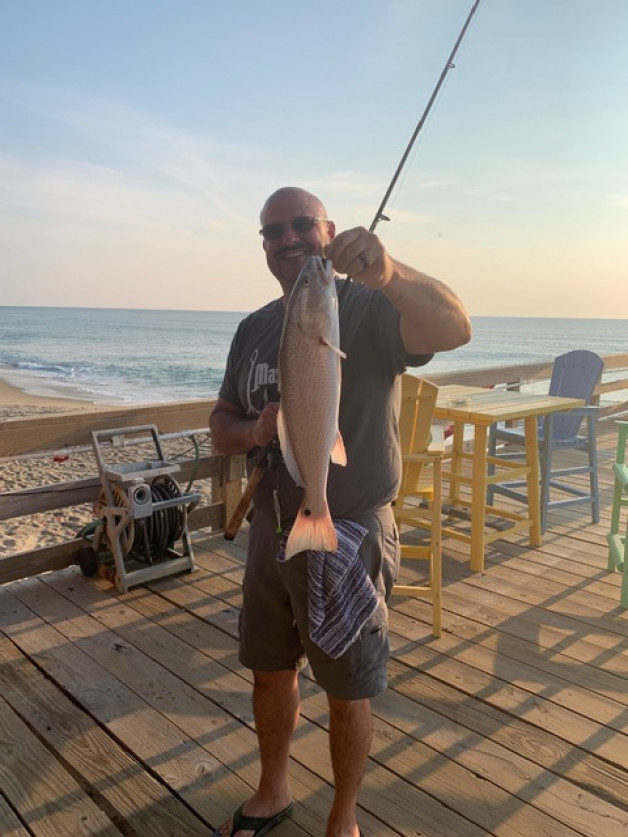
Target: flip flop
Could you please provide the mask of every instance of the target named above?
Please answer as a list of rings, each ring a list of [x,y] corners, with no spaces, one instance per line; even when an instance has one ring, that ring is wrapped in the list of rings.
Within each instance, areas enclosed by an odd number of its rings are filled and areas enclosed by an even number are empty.
[[[241,830],[248,830],[253,831],[255,837],[261,837],[266,834],[292,813],[293,807],[292,803],[275,815],[268,817],[258,817],[245,815],[243,812],[243,805],[241,805],[233,815],[232,820],[232,827],[228,837]],[[214,830],[214,837],[220,837],[220,829]]]

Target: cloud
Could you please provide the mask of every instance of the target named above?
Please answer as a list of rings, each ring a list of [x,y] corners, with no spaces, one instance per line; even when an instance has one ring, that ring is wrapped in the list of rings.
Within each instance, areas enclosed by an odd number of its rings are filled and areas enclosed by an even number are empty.
[[[212,210],[217,216],[239,222],[244,220],[232,196],[250,182],[248,175],[264,168],[266,156],[260,149],[245,143],[227,143],[207,137],[197,137],[160,122],[121,102],[110,99],[92,97],[62,88],[5,81],[0,82],[0,96],[17,107],[35,113],[41,120],[59,123],[68,129],[64,153],[66,158],[63,168],[79,171],[78,157],[103,161],[102,170],[124,175],[128,183],[144,184],[149,182],[156,188],[200,196],[208,212]],[[98,179],[96,165],[86,165],[81,173]],[[43,159],[33,165],[41,173],[46,163]],[[52,164],[52,171],[59,171],[59,162]],[[31,163],[24,160],[23,170]]]
[[[628,195],[613,194],[608,196],[608,201],[611,206],[620,207],[628,207]]]
[[[486,191],[476,190],[466,190],[464,194],[468,197],[479,198],[490,201],[502,203],[515,201],[516,199],[513,195],[492,193]]]

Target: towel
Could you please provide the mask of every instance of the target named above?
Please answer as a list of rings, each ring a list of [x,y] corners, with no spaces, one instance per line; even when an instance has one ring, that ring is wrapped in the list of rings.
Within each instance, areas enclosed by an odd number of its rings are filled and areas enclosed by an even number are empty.
[[[354,522],[344,519],[338,519],[334,521],[338,539],[338,548],[336,552],[318,551],[307,551],[308,590],[308,629],[311,640],[333,659],[339,658],[358,637],[364,625],[377,609],[379,598],[372,581],[358,556],[359,549],[368,530]],[[277,560],[285,562],[285,546],[289,532],[285,531],[280,540]]]

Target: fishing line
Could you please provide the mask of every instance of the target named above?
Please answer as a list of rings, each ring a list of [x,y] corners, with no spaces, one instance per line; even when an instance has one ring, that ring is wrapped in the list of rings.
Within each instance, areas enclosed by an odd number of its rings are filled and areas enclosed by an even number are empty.
[[[421,144],[424,140],[424,136],[418,137],[414,145],[411,152],[408,156],[405,170],[399,176],[395,191],[391,195],[389,205],[392,210],[397,204],[398,197],[407,181],[413,162],[419,152]],[[425,120],[423,128],[429,127],[429,122],[433,120],[437,110],[438,102],[436,102],[433,110],[428,119]],[[447,79],[445,79],[445,87],[446,85]]]
[[[473,17],[477,10],[480,0],[475,0],[442,71],[435,87],[419,120],[382,200],[369,227],[369,231],[373,232],[381,220],[390,220],[383,212],[416,140],[423,127],[442,85],[450,70],[455,67],[454,59]]]

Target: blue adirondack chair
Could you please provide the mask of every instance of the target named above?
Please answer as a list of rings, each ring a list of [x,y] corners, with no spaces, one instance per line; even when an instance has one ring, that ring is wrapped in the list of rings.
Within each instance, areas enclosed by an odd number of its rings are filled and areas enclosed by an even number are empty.
[[[582,398],[588,406],[540,417],[538,425],[540,470],[541,518],[542,532],[546,531],[548,510],[584,502],[591,503],[592,522],[599,523],[599,497],[597,472],[596,425],[598,408],[590,403],[604,366],[602,359],[596,353],[586,350],[575,350],[557,357],[554,362],[549,389],[549,395]],[[508,458],[522,458],[525,442],[523,430],[496,425],[491,428],[489,436],[489,456]],[[580,451],[586,454],[586,463],[555,469],[552,464],[553,452],[566,450]],[[516,500],[525,501],[526,495],[518,489],[526,483],[513,482],[489,486],[487,496],[490,505],[493,501],[493,494],[497,492]],[[589,474],[589,491],[564,481],[565,477],[579,474]],[[559,493],[555,500],[550,498],[551,490]],[[498,447],[498,443],[506,443],[507,447]]]

